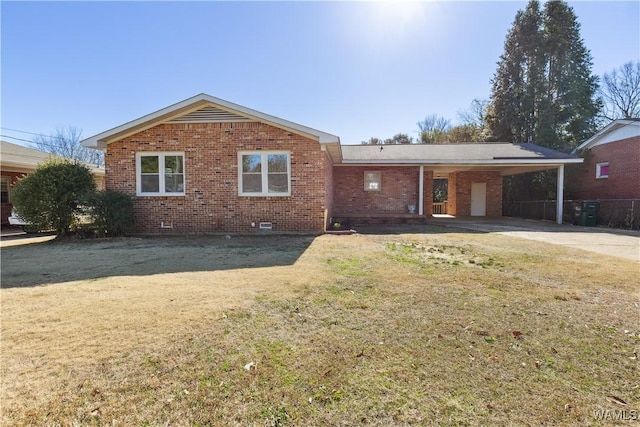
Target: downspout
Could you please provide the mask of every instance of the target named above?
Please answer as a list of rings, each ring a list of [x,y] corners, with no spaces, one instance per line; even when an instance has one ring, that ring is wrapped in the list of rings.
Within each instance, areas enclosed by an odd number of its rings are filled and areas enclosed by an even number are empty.
[[[563,214],[563,197],[564,197],[563,193],[564,185],[564,164],[558,167],[557,174],[557,199],[556,220],[557,224],[562,224]]]
[[[418,208],[418,214],[422,216],[424,213],[424,205],[423,207],[424,199],[424,188],[423,190],[424,184],[424,167],[422,164],[419,169],[419,181]]]

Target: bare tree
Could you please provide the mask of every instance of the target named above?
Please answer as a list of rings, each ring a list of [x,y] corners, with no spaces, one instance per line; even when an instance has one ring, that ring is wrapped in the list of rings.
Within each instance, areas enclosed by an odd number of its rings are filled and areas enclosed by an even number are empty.
[[[369,140],[365,141],[361,141],[361,144],[364,145],[380,145],[384,144],[384,141],[382,139],[375,137],[371,137]]]
[[[32,141],[33,147],[46,152],[98,166],[104,166],[104,156],[103,152],[82,146],[80,142],[82,138],[82,131],[78,128],[72,126],[68,126],[63,128],[59,128],[54,132],[48,136],[36,136]]]
[[[602,85],[600,89],[600,95],[604,103],[603,113],[603,117],[608,120],[635,118],[640,118],[640,61],[635,62],[631,61],[622,65],[619,69],[615,69],[610,73],[605,73],[602,80]]]
[[[422,121],[416,122],[419,129],[419,142],[425,144],[442,143],[447,142],[447,134],[451,127],[450,120],[437,116],[436,114],[427,116]]]
[[[460,111],[459,110],[458,115],[460,119],[464,125],[471,125],[480,128],[484,127],[486,112],[486,110],[490,102],[486,99],[474,99],[471,103],[470,107],[466,110]]]
[[[395,145],[412,144],[413,142],[412,138],[408,135],[403,133],[399,133],[390,138],[385,139],[384,144],[389,145]]]
[[[457,112],[462,124],[453,128],[449,131],[450,142],[485,142],[488,138],[488,130],[486,127],[486,119],[487,109],[490,103],[488,99],[474,99],[471,103],[468,109]]]

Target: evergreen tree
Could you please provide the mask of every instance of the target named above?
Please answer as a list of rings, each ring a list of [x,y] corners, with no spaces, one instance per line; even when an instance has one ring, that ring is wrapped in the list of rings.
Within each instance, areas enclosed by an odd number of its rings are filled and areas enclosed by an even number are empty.
[[[592,59],[580,36],[580,26],[572,9],[564,1],[552,0],[546,2],[542,11],[538,0],[531,0],[523,11],[519,11],[505,41],[505,47],[492,82],[492,93],[486,116],[490,140],[516,143],[531,142],[557,150],[568,152],[596,131],[596,117],[601,107],[596,95],[598,88],[598,78],[591,74]],[[513,177],[505,181],[505,197],[512,199],[525,199],[554,197],[555,187],[555,174],[547,172]]]
[[[512,28],[507,35],[505,43],[505,49],[498,64],[498,68],[494,77],[491,99],[486,118],[492,141],[515,142],[532,142],[536,139],[535,130],[535,124],[537,113],[540,107],[543,84],[544,57],[542,48],[544,44],[541,31],[542,19],[538,1],[531,0],[524,11],[518,11]]]
[[[598,89],[598,78],[591,74],[592,60],[589,52],[580,36],[580,27],[572,8],[562,1],[548,1],[544,8],[544,25],[542,30],[545,43],[546,92],[543,107],[540,112],[539,140],[541,144],[554,149],[568,152],[593,134],[597,128],[596,117],[601,108],[600,102],[596,97]]]
[[[562,1],[547,1],[542,12],[538,0],[531,0],[524,11],[519,11],[505,40],[505,50],[500,59],[493,81],[491,100],[487,114],[487,122],[492,140],[510,142],[531,142],[551,148],[568,151],[595,131],[595,117],[601,107],[595,95],[598,88],[597,77],[591,74],[591,57],[580,36],[580,27],[572,8]]]

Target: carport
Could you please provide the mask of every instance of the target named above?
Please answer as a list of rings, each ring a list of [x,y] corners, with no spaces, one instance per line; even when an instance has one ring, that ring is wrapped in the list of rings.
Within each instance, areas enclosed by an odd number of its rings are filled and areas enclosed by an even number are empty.
[[[448,213],[455,216],[498,217],[502,215],[502,180],[505,176],[552,169],[557,169],[557,182],[558,208],[555,216],[558,223],[562,223],[562,206],[564,182],[564,165],[574,163],[582,163],[583,159],[533,144],[479,143],[475,144],[438,144],[376,145],[341,145],[342,156],[339,163],[335,163],[333,169],[333,218],[383,218],[407,220],[413,219],[422,220],[433,215],[433,179],[448,179]]]

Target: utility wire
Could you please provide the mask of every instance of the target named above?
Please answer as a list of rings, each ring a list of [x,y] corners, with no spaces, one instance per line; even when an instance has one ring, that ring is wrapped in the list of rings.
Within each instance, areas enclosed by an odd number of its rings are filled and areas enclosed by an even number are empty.
[[[0,135],[0,137],[7,138],[15,140],[29,143],[33,146],[40,147],[46,147],[53,150],[56,150],[60,148],[60,146],[54,143],[50,143],[43,141],[39,141],[35,142],[32,140],[28,140],[8,135]],[[66,142],[76,144],[71,141],[67,140],[63,137],[49,136],[23,131],[19,131],[19,132],[36,135],[42,136],[48,138],[52,138],[59,139]],[[11,129],[3,128],[2,129],[13,131],[15,131]]]
[[[0,137],[5,138],[14,139],[20,141],[31,143],[33,143],[32,141],[24,139],[11,136],[5,135],[0,135]]]
[[[53,149],[59,149],[59,147],[51,144],[42,143],[36,144],[32,141],[28,140],[7,135],[0,134],[0,138],[5,138],[12,139],[20,141],[27,142],[34,145],[39,145],[49,147]],[[96,167],[100,167],[100,161],[93,160],[95,161],[80,160],[86,163],[93,165],[95,163]],[[45,153],[60,157],[67,157],[60,153],[42,151]],[[31,157],[33,156],[28,156],[22,155],[22,157]],[[24,147],[27,148],[33,148],[31,147]],[[6,129],[5,127],[1,129]],[[80,148],[85,148],[84,146]],[[27,133],[29,132],[24,132]],[[32,157],[35,158],[37,157]]]
[[[47,135],[36,133],[20,130],[3,127],[0,127],[0,129],[3,129],[9,131],[22,133],[27,134],[44,137],[47,138],[51,138],[64,140],[67,138],[51,135]]]

